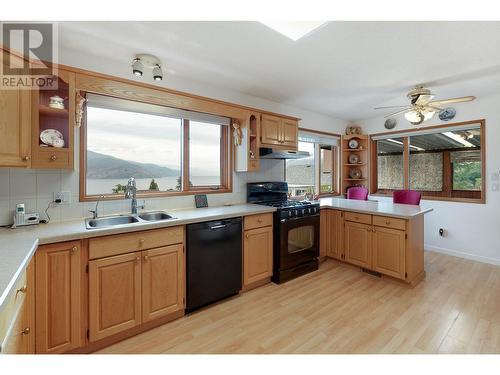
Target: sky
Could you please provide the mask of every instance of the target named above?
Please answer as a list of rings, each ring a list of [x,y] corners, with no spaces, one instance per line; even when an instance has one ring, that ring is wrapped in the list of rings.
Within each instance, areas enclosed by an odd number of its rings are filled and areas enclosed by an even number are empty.
[[[88,106],[87,111],[87,146],[89,150],[127,160],[145,163],[151,163],[179,170],[181,166],[181,120],[161,116],[99,108]],[[220,155],[218,145],[220,134],[218,125],[195,122],[191,123],[191,175],[206,176],[218,175],[220,171]]]

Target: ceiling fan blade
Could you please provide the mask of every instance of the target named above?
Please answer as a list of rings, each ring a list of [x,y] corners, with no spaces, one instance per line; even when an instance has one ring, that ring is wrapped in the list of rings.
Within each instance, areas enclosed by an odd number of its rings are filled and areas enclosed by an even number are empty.
[[[434,97],[434,95],[426,94],[420,94],[417,99],[415,104],[420,105],[425,105],[431,101]]]
[[[408,107],[408,105],[399,105],[397,106],[388,106],[374,107],[374,110],[383,109],[395,108],[399,108]]]
[[[474,96],[467,96],[463,97],[453,98],[448,99],[432,101],[427,104],[431,105],[444,105],[453,103],[466,102],[475,100],[477,98]]]
[[[412,107],[406,107],[405,109],[389,114],[384,116],[384,118],[386,118],[398,115],[399,114],[407,112],[407,111],[412,109]]]
[[[428,104],[424,107],[432,109],[433,111],[438,112],[443,110],[443,108],[436,107],[435,105]]]

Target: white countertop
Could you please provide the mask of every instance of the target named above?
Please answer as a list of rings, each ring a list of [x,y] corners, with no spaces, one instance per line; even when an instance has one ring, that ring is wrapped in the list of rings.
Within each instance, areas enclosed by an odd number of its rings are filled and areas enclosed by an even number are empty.
[[[182,225],[193,223],[271,212],[275,212],[276,208],[253,204],[241,204],[229,206],[211,207],[197,209],[165,210],[175,218],[167,221],[146,223],[142,222],[97,229],[86,229],[84,219],[71,220],[15,229],[0,229],[0,313],[4,303],[18,279],[34,254],[38,245],[115,234]]]
[[[406,219],[410,219],[417,216],[422,215],[433,210],[432,208],[423,208],[417,205],[397,204],[388,202],[352,200],[343,198],[320,198],[320,204],[321,208],[329,208],[338,209],[360,213],[373,214]]]

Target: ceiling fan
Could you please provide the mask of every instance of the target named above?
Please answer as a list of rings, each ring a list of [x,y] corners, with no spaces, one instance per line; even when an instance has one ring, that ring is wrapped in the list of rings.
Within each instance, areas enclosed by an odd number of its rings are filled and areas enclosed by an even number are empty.
[[[445,105],[453,103],[465,102],[474,100],[476,96],[468,96],[439,100],[433,100],[434,96],[429,89],[426,88],[422,85],[417,85],[407,94],[407,98],[411,100],[409,105],[393,106],[375,107],[375,109],[403,108],[396,112],[383,116],[386,118],[398,115],[404,113],[405,118],[411,123],[415,125],[418,125],[427,120],[431,119],[435,113],[441,111]]]

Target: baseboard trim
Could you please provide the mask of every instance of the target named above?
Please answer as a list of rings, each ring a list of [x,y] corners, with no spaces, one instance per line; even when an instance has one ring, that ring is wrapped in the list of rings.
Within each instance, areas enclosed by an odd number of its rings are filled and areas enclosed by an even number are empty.
[[[496,265],[500,266],[500,259],[492,258],[474,254],[464,252],[445,248],[438,247],[426,244],[424,247],[426,251],[436,252],[457,257],[471,260],[489,264]]]

